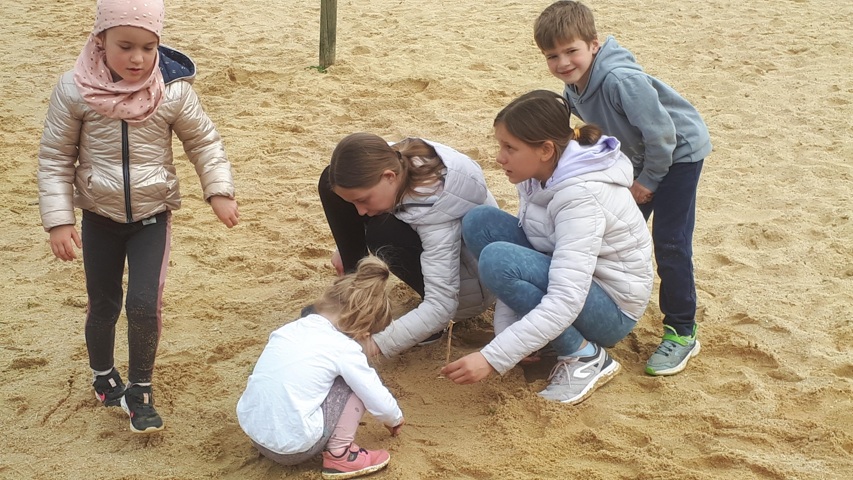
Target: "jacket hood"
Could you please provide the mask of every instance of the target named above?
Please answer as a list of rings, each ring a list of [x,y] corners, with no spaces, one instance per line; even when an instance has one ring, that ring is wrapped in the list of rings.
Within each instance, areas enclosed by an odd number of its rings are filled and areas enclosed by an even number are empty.
[[[196,74],[196,65],[188,56],[179,51],[164,45],[158,46],[159,58],[159,65],[164,81],[164,85],[179,80],[183,80],[192,83]]]
[[[595,145],[583,146],[572,140],[559,159],[557,168],[552,176],[543,187],[537,179],[530,179],[517,185],[517,189],[523,199],[527,199],[531,201],[547,203],[558,192],[572,185],[587,181],[593,181],[630,187],[633,182],[633,168],[629,159],[621,152],[619,141],[614,137],[602,136]]]
[[[620,142],[614,137],[602,136],[595,145],[583,146],[572,139],[558,161],[557,167],[545,186],[547,188],[552,185],[557,185],[568,179],[589,173],[607,170],[615,164],[621,155],[620,150]]]
[[[564,89],[572,101],[577,101],[590,96],[599,89],[607,76],[613,71],[619,69],[625,69],[637,72],[643,72],[642,67],[637,64],[635,58],[631,52],[620,46],[614,37],[608,36],[596,55],[595,59],[590,67],[591,71],[589,81],[583,92],[577,92],[572,88]]]

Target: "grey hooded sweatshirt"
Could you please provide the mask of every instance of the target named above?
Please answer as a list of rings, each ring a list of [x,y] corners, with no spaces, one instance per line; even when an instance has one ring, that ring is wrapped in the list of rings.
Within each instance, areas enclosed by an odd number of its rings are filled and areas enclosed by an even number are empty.
[[[608,37],[597,53],[592,65],[588,84],[582,92],[578,92],[573,85],[566,85],[564,95],[570,103],[572,112],[586,123],[595,124],[602,128],[605,134],[618,138],[623,152],[633,163],[635,180],[653,192],[657,190],[659,184],[674,163],[693,163],[704,159],[712,150],[708,129],[697,110],[671,87],[643,71],[631,52],[621,47],[613,37]]]

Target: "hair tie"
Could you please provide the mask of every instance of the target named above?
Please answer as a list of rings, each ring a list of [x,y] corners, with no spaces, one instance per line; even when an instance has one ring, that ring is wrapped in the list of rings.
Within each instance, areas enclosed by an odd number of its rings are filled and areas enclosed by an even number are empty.
[[[577,141],[581,136],[581,128],[575,127],[574,126],[573,131],[574,139]]]
[[[394,150],[398,159],[398,160],[402,162],[403,158],[402,153],[398,150]]]

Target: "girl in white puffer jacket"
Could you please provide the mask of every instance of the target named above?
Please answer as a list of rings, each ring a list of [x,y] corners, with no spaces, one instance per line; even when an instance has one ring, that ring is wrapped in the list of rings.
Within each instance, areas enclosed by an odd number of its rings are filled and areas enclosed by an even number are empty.
[[[474,208],[463,220],[463,238],[478,258],[480,275],[484,285],[498,297],[494,321],[496,338],[480,351],[446,365],[442,372],[455,383],[466,384],[485,379],[493,370],[502,373],[549,344],[559,355],[547,388],[539,393],[544,398],[571,404],[579,403],[618,372],[621,366],[604,351],[625,337],[635,326],[647,306],[652,289],[651,241],[647,226],[630,192],[633,168],[615,138],[603,136],[597,127],[590,125],[574,129],[569,126],[570,116],[564,100],[554,92],[542,90],[528,93],[506,106],[495,119],[495,134],[500,146],[497,160],[519,192],[520,212],[518,218],[493,207]]]

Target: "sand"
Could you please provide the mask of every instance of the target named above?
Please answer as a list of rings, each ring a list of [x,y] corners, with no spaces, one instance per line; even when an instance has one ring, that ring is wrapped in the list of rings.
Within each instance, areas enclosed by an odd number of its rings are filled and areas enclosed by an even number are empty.
[[[0,163],[3,222],[0,238],[3,315],[0,319],[0,479],[71,479],[318,478],[319,461],[284,468],[258,456],[236,422],[235,405],[269,333],[298,314],[334,276],[328,260],[334,246],[315,193],[316,180],[337,141],[349,132],[371,131],[393,141],[412,134],[449,144],[478,160],[503,208],[515,212],[515,192],[495,165],[491,119],[512,98],[534,88],[560,89],[532,40],[532,22],[549,1],[340,1],[338,5],[337,62],[325,73],[318,72],[319,2],[169,0],[164,42],[191,55],[199,66],[195,87],[223,137],[235,174],[242,217],[240,226],[226,230],[201,199],[199,183],[183,154],[177,160],[185,200],[174,216],[173,252],[165,294],[164,327],[155,373],[156,402],[167,428],[151,437],[131,434],[123,411],[100,407],[93,398],[83,333],[86,298],[81,260],[65,263],[54,259],[40,224],[35,176],[37,150],[49,94],[60,74],[71,67],[93,22],[94,2],[20,0],[3,2],[0,83]],[[611,351],[624,371],[584,403],[574,408],[538,399],[542,372],[515,370],[473,386],[457,386],[437,376],[447,353],[443,342],[376,363],[377,370],[399,400],[408,423],[396,439],[368,415],[357,439],[363,446],[390,449],[392,462],[379,479],[844,479],[853,477],[853,323],[853,232],[851,190],[853,179],[853,30],[853,3],[830,0],[735,1],[591,0],[601,35],[614,34],[651,73],[672,85],[699,108],[710,128],[715,146],[701,178],[694,246],[702,352],[684,373],[667,379],[644,376],[643,365],[658,343],[662,323],[656,296],[634,332]],[[451,355],[455,359],[484,345],[491,336],[488,314],[455,327]],[[414,304],[413,292],[396,282],[392,290],[400,312]],[[125,319],[118,327],[117,366],[126,372]]]

